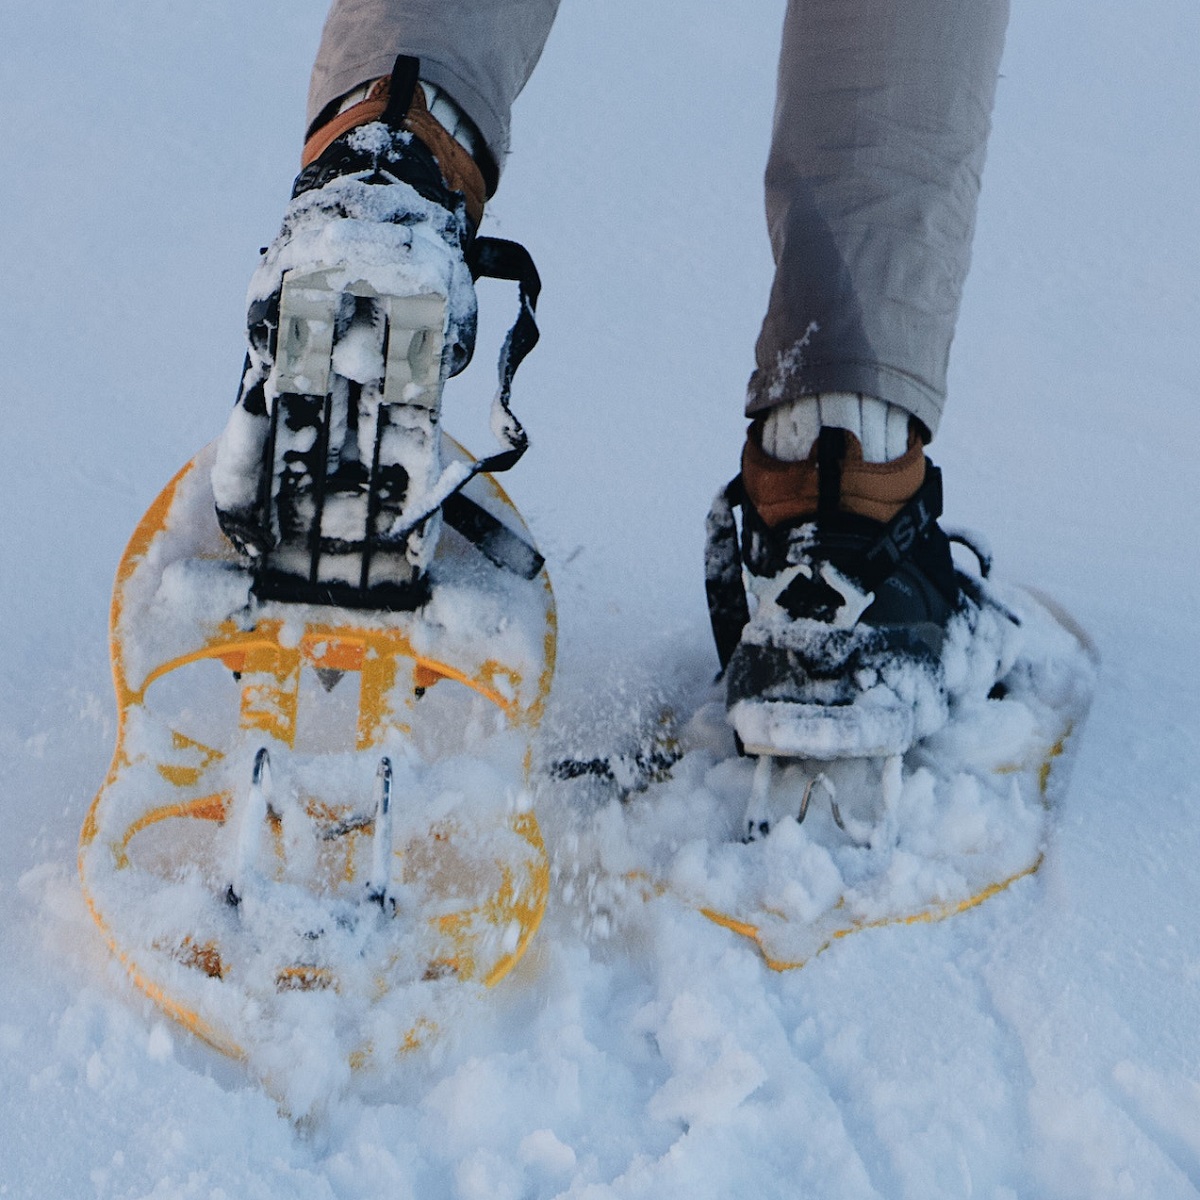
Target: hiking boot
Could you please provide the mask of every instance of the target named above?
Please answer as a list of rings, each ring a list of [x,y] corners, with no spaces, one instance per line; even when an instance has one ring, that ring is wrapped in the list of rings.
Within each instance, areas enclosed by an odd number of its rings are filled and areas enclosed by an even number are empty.
[[[442,514],[432,494],[443,469],[439,419],[443,385],[472,357],[477,305],[467,257],[482,213],[486,190],[483,173],[469,152],[429,113],[415,58],[400,58],[391,77],[377,81],[344,112],[335,112],[310,136],[279,237],[265,250],[248,292],[249,348],[236,404],[218,449],[212,485],[221,527],[254,566],[259,597],[349,603],[368,595],[404,605],[421,602],[421,581],[436,544]]]
[[[1008,617],[986,599],[980,581],[955,569],[950,539],[937,523],[942,510],[941,473],[927,459],[915,433],[905,456],[887,463],[864,463],[858,439],[840,428],[823,428],[806,462],[783,462],[766,455],[753,426],[739,476],[717,500],[709,524],[708,573],[710,609],[724,672],[729,718],[746,753],[833,760],[901,754],[945,724],[955,697],[971,690],[985,696],[1002,669]],[[732,508],[743,509],[740,546]],[[754,600],[753,614],[743,585],[745,576]]]

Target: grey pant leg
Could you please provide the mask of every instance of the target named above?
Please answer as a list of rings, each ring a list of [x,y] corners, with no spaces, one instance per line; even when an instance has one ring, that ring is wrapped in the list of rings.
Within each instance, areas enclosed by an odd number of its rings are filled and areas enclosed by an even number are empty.
[[[475,123],[499,167],[508,151],[511,105],[528,79],[540,55],[554,19],[560,0],[336,0],[327,19],[311,82],[307,116],[310,124],[329,103],[369,80],[389,74],[398,54],[420,57],[422,78],[447,92]]]
[[[772,145],[766,175],[768,223],[777,270],[748,392],[747,415],[802,396],[831,391],[860,392],[900,405],[935,432],[944,403],[947,360],[969,262],[978,193],[1008,12],[1008,0],[788,0]]]

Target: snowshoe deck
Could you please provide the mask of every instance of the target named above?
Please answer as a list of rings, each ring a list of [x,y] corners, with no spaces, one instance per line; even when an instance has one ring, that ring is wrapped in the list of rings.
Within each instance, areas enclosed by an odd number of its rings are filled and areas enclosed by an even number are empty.
[[[442,536],[430,571],[431,599],[417,611],[386,612],[261,601],[252,594],[253,577],[222,536],[213,512],[210,447],[185,467],[154,502],[131,538],[118,570],[111,611],[111,650],[119,720],[114,760],[80,833],[79,869],[89,909],[133,980],[170,1015],[228,1055],[282,1059],[298,1028],[337,1048],[351,1067],[413,1047],[435,1026],[449,989],[495,985],[517,964],[540,923],[549,887],[548,860],[526,787],[531,741],[549,691],[555,648],[555,612],[550,586],[519,514],[490,476],[479,474],[456,501],[470,511]],[[470,530],[526,550],[534,571],[501,570],[485,560]]]

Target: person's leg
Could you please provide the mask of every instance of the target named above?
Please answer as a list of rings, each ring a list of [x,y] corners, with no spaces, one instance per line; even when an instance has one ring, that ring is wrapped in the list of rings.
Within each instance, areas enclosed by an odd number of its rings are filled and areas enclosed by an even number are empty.
[[[1008,0],[790,0],[785,21],[772,146],[766,176],[768,223],[777,269],[749,391],[747,415],[820,393],[859,393],[899,406],[934,434],[943,409],[947,360],[968,265],[980,181],[1007,18]]]
[[[329,13],[312,76],[308,106],[308,128],[340,98],[366,82],[389,75],[398,54],[420,58],[422,80],[444,90],[470,118],[482,136],[495,164],[501,165],[508,149],[511,105],[527,81],[540,55],[560,0],[337,0]]]
[[[900,754],[945,723],[953,696],[990,678],[995,639],[977,634],[1004,621],[955,567],[941,516],[941,477],[924,456],[924,442],[936,431],[944,403],[947,360],[969,258],[978,192],[1007,17],[1006,0],[789,0],[767,183],[767,214],[777,270],[747,398],[751,423],[739,476],[713,506],[708,559],[710,605],[732,723],[749,752],[823,758]],[[759,601],[752,615],[743,590],[743,568]],[[734,505],[743,508],[740,544],[731,514]]]
[[[237,399],[211,475],[218,517],[225,532],[255,566],[258,594],[323,603],[351,595],[353,603],[417,604],[428,594],[426,572],[436,549],[445,499],[463,486],[473,472],[515,462],[525,447],[524,432],[507,406],[511,375],[528,346],[538,279],[531,260],[519,246],[476,237],[487,196],[494,192],[507,144],[511,105],[537,61],[552,23],[558,0],[334,0],[312,78],[306,143],[281,232],[264,254],[251,286],[248,352]],[[470,360],[476,328],[475,276],[515,278],[522,289],[521,318],[502,355],[494,423],[501,450],[467,469],[441,461],[440,410],[443,385]]]

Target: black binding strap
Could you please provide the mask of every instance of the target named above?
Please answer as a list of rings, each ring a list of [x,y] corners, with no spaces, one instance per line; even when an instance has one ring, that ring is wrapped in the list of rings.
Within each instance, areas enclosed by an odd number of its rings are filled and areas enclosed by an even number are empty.
[[[841,495],[842,463],[845,456],[847,435],[845,430],[839,427],[824,426],[819,431],[817,444],[818,486],[818,515],[824,519],[838,512]]]
[[[457,492],[449,496],[443,504],[443,515],[446,522],[496,565],[529,581],[535,578],[544,565],[544,557],[528,542],[494,515],[462,492]]]
[[[540,336],[535,317],[541,286],[540,277],[531,256],[525,247],[513,241],[489,237],[476,237],[468,249],[467,263],[474,279],[487,278],[517,282],[519,294],[519,309],[517,317],[502,346],[498,365],[499,387],[493,406],[493,429],[509,442],[509,449],[486,459],[480,469],[493,473],[510,469],[521,457],[528,445],[527,435],[510,408],[512,382],[519,365],[536,345]]]
[[[926,459],[925,479],[916,493],[884,528],[875,542],[865,553],[865,565],[856,572],[857,580],[866,591],[875,591],[935,528],[943,507],[942,479],[940,470]]]
[[[402,129],[410,108],[419,80],[420,61],[417,57],[400,55],[395,61],[391,75],[387,105],[380,119],[391,128],[398,130]]]

